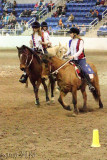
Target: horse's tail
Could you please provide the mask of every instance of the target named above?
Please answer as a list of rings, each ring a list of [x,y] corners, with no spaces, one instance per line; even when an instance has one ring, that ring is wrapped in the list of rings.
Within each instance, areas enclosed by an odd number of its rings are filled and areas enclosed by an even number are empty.
[[[97,90],[95,89],[92,93],[95,100],[98,101],[99,101],[99,98],[100,96]]]
[[[96,73],[94,84],[95,89],[92,93],[94,98],[95,98],[96,101],[99,101],[100,97],[100,89],[98,75],[96,71],[95,75]]]

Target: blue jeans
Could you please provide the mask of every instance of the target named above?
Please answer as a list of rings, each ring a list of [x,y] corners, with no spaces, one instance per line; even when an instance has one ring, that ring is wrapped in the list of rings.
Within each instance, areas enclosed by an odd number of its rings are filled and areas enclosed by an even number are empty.
[[[75,63],[79,65],[80,65],[81,69],[82,69],[83,73],[88,74],[93,74],[94,72],[90,66],[90,65],[86,63],[86,59],[81,59],[79,60],[74,60]]]

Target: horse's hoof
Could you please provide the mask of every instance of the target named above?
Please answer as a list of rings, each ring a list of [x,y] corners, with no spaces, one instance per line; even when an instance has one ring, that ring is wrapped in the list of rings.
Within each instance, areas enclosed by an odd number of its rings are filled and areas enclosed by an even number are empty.
[[[35,102],[35,105],[39,107],[40,105],[39,101],[37,99]]]
[[[50,105],[50,101],[46,101],[47,104]]]
[[[74,114],[78,115],[80,113],[78,112],[80,111],[76,110],[75,109]]]
[[[51,99],[52,104],[53,102],[54,104],[55,99],[53,96]]]
[[[71,110],[70,106],[65,107],[66,110],[71,111]]]

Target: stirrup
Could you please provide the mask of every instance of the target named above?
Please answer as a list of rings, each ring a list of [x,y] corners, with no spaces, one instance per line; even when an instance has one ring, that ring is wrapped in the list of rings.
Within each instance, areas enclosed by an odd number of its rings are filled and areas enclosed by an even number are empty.
[[[26,83],[28,76],[26,75],[22,75],[20,79],[19,78],[19,82],[24,83]]]
[[[92,93],[95,89],[95,87],[91,85],[89,85],[89,89]]]

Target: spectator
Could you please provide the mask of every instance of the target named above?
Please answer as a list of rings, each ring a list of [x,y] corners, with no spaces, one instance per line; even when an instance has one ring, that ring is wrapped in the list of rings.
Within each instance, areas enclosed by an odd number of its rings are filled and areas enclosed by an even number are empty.
[[[91,18],[93,13],[92,8],[89,13],[87,13],[85,17],[89,18],[90,16]]]
[[[16,8],[17,4],[15,0],[14,0],[13,4],[13,8]]]
[[[13,7],[12,14],[15,16],[17,16],[17,14],[14,8]]]
[[[71,14],[68,18],[67,22],[73,22],[74,18],[73,14],[71,12]]]
[[[58,23],[58,25],[61,29],[63,22],[62,24],[62,19],[60,19]]]
[[[69,29],[70,27],[69,23],[68,22],[66,29]]]
[[[42,0],[40,0],[39,6],[42,6],[43,5]]]
[[[32,12],[30,8],[27,13],[28,18],[30,15],[31,17],[31,12]]]
[[[98,17],[99,12],[95,9],[93,13],[92,12],[92,17]]]
[[[11,20],[16,19],[16,17],[12,14],[14,13],[10,13],[9,21],[13,21]]]
[[[106,0],[101,0],[100,5],[104,5],[105,1]]]
[[[20,17],[27,17],[28,15],[28,11],[26,9],[21,13]]]
[[[6,12],[4,19],[3,17],[3,22],[8,23],[9,17],[9,16]]]
[[[36,8],[33,9],[35,10],[31,12],[31,16],[34,16],[35,17],[37,12]]]
[[[65,3],[63,7],[66,13],[67,10],[67,7]]]
[[[64,9],[63,7],[62,11],[61,16],[65,16],[66,14],[65,10]]]
[[[96,5],[96,6],[100,5],[100,1],[98,0],[97,0]]]
[[[51,3],[48,3],[47,7],[49,12],[51,12],[51,9],[53,9],[54,3],[52,3],[52,0],[49,2]]]
[[[61,29],[65,29],[65,26],[62,22]]]
[[[38,2],[37,2],[34,7],[35,8],[39,7]]]

